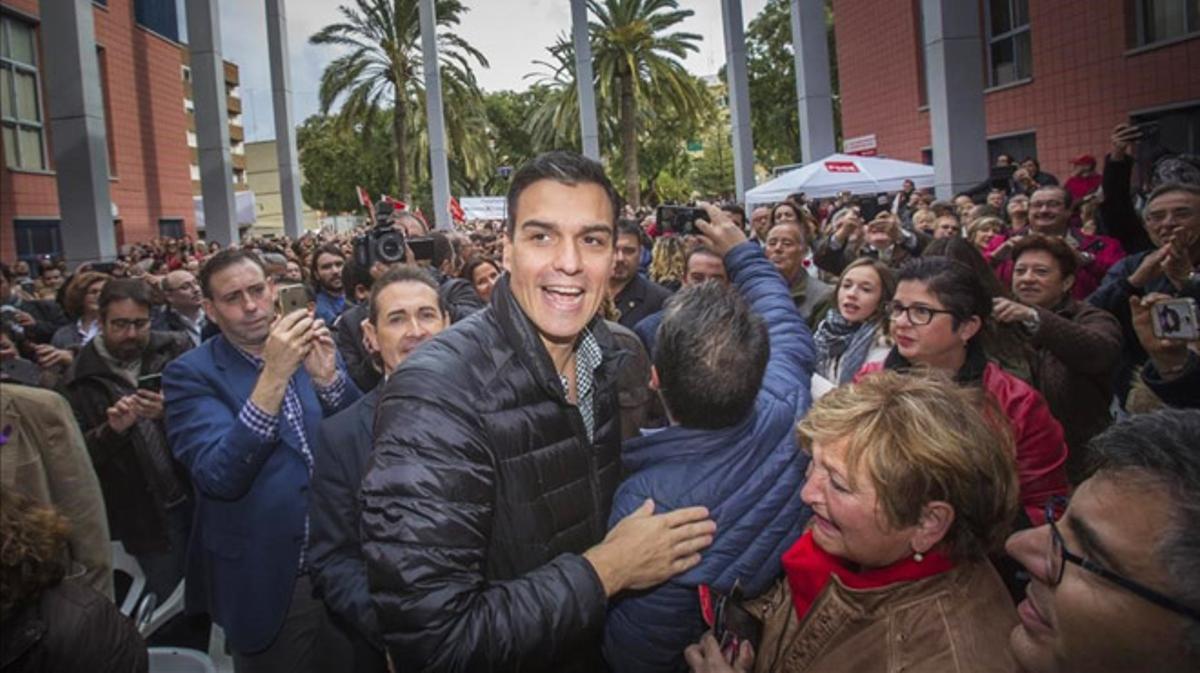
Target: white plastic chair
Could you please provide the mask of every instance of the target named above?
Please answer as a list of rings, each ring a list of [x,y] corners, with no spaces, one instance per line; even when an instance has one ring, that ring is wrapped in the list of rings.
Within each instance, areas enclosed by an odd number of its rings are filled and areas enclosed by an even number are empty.
[[[119,610],[128,617],[133,617],[139,606],[139,602],[143,600],[146,584],[146,576],[136,559],[126,551],[121,542],[115,541],[111,542],[112,555],[112,563],[114,572],[122,572],[131,578],[131,584],[124,596]]]
[[[153,593],[146,591],[146,576],[135,557],[126,552],[121,542],[115,540],[112,544],[113,564],[114,572],[122,572],[131,578],[131,584],[122,601],[120,608],[121,612],[132,619],[143,638],[147,638],[174,617],[183,612],[185,589],[185,584],[182,579],[165,601],[160,602],[159,597]]]

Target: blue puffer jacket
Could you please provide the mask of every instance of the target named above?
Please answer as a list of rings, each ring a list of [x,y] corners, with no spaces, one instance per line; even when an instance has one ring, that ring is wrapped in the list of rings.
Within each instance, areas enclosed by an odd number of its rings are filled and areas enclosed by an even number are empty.
[[[609,523],[610,528],[650,497],[656,502],[656,513],[699,504],[708,507],[717,525],[717,535],[698,567],[650,591],[624,596],[609,609],[604,647],[607,660],[615,672],[686,670],[682,652],[706,631],[699,609],[697,586],[705,583],[726,594],[737,579],[749,598],[766,591],[781,572],[779,557],[799,536],[810,513],[799,498],[808,457],[796,447],[794,424],[810,407],[809,385],[814,362],[813,338],[805,322],[796,311],[787,286],[757,244],[748,241],[729,252],[724,261],[734,284],[769,327],[770,357],[754,409],[740,424],[720,430],[699,430],[675,426],[626,442],[621,460],[630,476],[617,490]]]

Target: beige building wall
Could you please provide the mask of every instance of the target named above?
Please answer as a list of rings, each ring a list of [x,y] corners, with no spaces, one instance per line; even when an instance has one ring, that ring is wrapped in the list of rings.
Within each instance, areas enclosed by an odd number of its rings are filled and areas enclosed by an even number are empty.
[[[250,231],[255,235],[273,234],[279,236],[284,236],[284,226],[277,157],[275,141],[245,142],[245,157],[247,184],[249,189],[255,193],[257,221]],[[320,213],[303,203],[303,230],[318,230]],[[305,180],[301,172],[301,185]]]

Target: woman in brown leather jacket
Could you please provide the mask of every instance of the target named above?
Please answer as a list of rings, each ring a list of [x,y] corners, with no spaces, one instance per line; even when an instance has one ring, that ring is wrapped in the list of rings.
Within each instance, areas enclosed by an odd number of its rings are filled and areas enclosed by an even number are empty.
[[[980,393],[939,380],[886,372],[834,390],[816,403],[798,429],[801,445],[813,456],[801,498],[814,511],[807,531],[781,559],[785,574],[770,593],[744,606],[764,624],[757,652],[744,645],[739,652],[724,652],[711,634],[684,654],[693,670],[708,673],[762,671],[783,672],[928,673],[1009,672],[1016,669],[1007,644],[1017,616],[1003,583],[985,556],[1000,546],[1017,510],[1017,485],[1011,438],[992,430],[998,426],[987,415],[999,413]]]

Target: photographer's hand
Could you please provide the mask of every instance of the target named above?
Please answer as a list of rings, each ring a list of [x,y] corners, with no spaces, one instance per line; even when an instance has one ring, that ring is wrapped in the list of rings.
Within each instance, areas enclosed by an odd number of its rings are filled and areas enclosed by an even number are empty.
[[[1122,123],[1115,126],[1110,137],[1112,148],[1110,158],[1115,161],[1122,161],[1134,154],[1136,141],[1141,138],[1141,130],[1135,125]]]
[[[1187,341],[1173,339],[1161,339],[1155,336],[1152,324],[1153,316],[1152,306],[1160,302],[1173,299],[1168,294],[1152,293],[1143,297],[1130,297],[1132,325],[1138,340],[1163,378],[1169,378],[1170,373],[1179,370],[1187,363],[1188,357]]]
[[[745,234],[732,220],[727,213],[709,203],[699,201],[698,206],[704,209],[710,218],[707,222],[701,219],[695,220],[694,224],[703,234],[717,254],[723,257],[736,246],[748,240]]]

